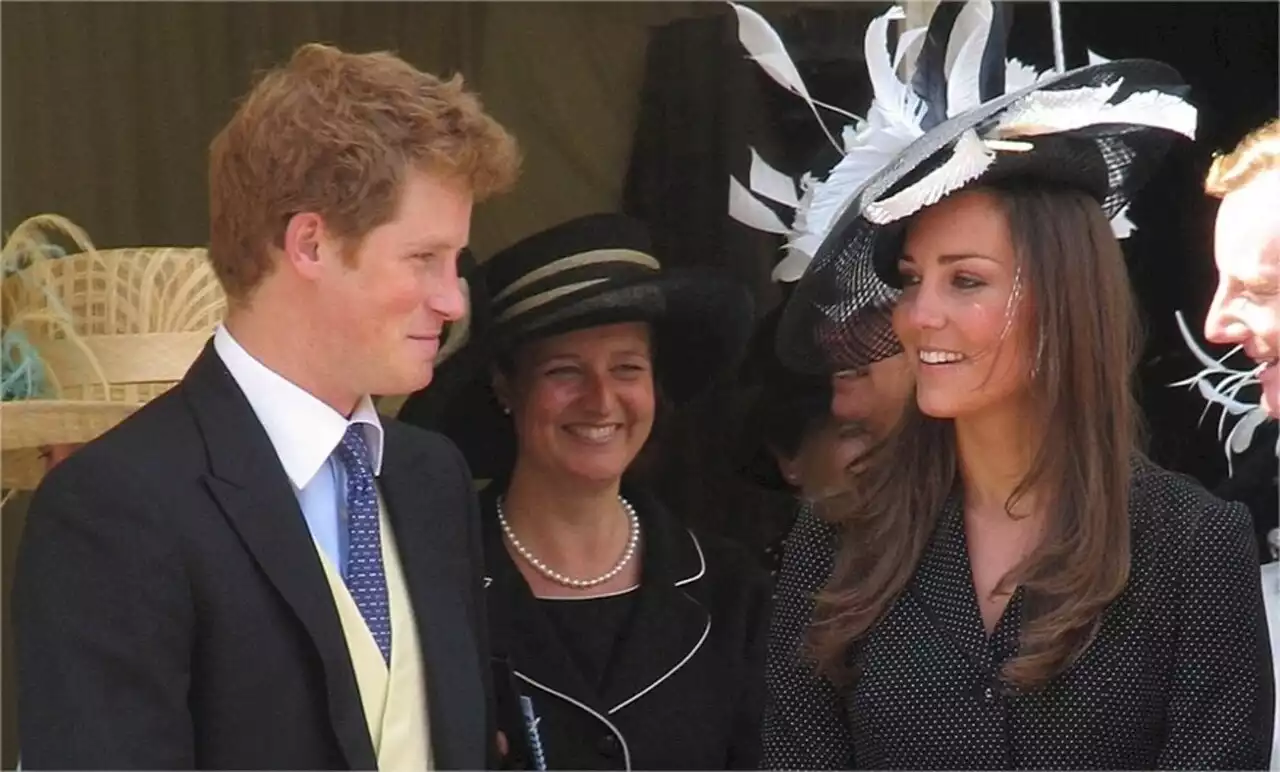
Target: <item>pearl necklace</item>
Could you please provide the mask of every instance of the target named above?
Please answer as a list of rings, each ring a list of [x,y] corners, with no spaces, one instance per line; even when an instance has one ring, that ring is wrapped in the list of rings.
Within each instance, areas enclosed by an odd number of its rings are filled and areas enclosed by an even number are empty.
[[[639,540],[640,530],[638,518],[632,505],[620,494],[618,498],[629,520],[629,538],[625,549],[619,561],[608,571],[599,577],[588,579],[575,579],[562,574],[549,567],[520,542],[509,525],[504,513],[502,497],[498,499],[496,504],[498,519],[505,535],[515,550],[523,559],[543,576],[560,585],[577,589],[585,589],[597,586],[606,582],[620,574],[633,558]]]

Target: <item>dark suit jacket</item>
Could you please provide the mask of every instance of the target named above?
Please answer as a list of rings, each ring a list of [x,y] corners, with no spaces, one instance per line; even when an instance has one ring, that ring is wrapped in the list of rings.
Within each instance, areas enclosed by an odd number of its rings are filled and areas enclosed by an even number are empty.
[[[20,749],[24,768],[372,769],[376,764],[339,618],[298,502],[273,447],[243,394],[210,343],[181,383],[101,438],[76,452],[47,476],[32,501],[20,551],[12,599],[18,662]],[[465,461],[443,437],[384,418],[384,461],[379,481],[400,553],[421,639],[434,761],[440,768],[475,769],[494,765],[491,672],[481,652],[487,650],[477,506]]]
[[[509,663],[513,691],[531,700],[549,769],[756,769],[759,761],[764,689],[765,635],[769,613],[770,589],[768,576],[743,548],[729,542],[690,532],[672,517],[656,499],[636,489],[624,490],[641,520],[642,574],[629,616],[613,646],[602,684],[597,688],[582,671],[504,547],[491,485],[482,496],[489,588],[488,604],[494,656]],[[517,711],[504,711],[501,724],[508,737],[526,745]],[[530,769],[528,758],[514,758],[513,763]]]

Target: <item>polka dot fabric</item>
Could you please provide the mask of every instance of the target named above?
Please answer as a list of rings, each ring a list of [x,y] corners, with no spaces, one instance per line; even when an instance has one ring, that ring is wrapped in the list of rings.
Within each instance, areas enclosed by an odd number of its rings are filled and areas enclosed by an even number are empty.
[[[848,765],[848,727],[838,695],[829,682],[816,676],[802,649],[813,608],[812,597],[827,583],[837,542],[836,529],[819,518],[810,507],[803,507],[785,540],[776,580],[766,659],[767,694],[763,723],[762,766],[767,769],[841,769]]]
[[[346,469],[346,497],[349,545],[346,584],[386,662],[390,663],[391,629],[388,594],[381,549],[379,511],[372,467],[361,424],[351,424],[335,452]]]
[[[773,632],[792,641],[771,641],[769,672],[771,703],[765,725],[765,764],[767,768],[1062,769],[1259,769],[1268,766],[1275,700],[1271,656],[1250,516],[1242,506],[1218,501],[1193,481],[1141,461],[1136,465],[1131,506],[1132,554],[1129,586],[1106,611],[1096,640],[1073,666],[1035,693],[1017,693],[997,680],[998,668],[1015,654],[1025,601],[1017,591],[991,636],[984,633],[973,589],[959,498],[948,506],[908,588],[857,650],[862,676],[844,695],[784,653],[794,648],[812,611],[812,591],[805,584],[820,586],[829,572],[833,542],[817,533],[783,562]],[[783,585],[795,587],[795,595],[781,595]]]

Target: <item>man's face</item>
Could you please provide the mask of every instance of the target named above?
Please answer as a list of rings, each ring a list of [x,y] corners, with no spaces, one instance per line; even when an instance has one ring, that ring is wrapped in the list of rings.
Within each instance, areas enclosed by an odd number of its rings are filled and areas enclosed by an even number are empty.
[[[466,305],[458,274],[458,256],[468,242],[472,201],[470,191],[452,181],[416,171],[407,175],[394,219],[368,232],[348,260],[329,260],[317,280],[322,323],[334,354],[339,354],[345,388],[356,394],[409,394],[429,384],[445,324],[463,317]]]
[[[1261,405],[1271,416],[1280,418],[1280,327],[1280,171],[1270,171],[1259,176],[1242,188],[1227,195],[1219,208],[1215,229],[1215,260],[1219,273],[1219,283],[1205,322],[1205,335],[1211,342],[1242,346],[1246,354],[1262,367],[1259,377],[1263,391]]]
[[[884,438],[897,421],[910,395],[912,378],[905,356],[900,354],[856,370],[842,371],[832,376],[832,415],[841,422],[861,422],[876,442]]]

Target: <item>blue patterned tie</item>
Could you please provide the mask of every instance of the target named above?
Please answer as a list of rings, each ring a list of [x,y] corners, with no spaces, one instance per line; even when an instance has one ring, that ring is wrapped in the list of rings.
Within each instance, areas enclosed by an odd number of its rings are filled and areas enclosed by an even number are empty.
[[[336,452],[346,471],[346,496],[348,535],[349,539],[346,584],[386,662],[389,663],[391,640],[388,593],[381,550],[379,509],[371,462],[360,424],[350,424]]]

